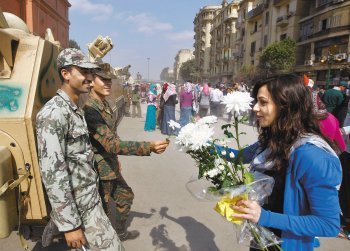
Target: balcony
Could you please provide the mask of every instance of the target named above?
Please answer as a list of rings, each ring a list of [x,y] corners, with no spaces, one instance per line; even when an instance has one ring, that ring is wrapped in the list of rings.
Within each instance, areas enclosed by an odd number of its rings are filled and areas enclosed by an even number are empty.
[[[284,4],[284,3],[288,3],[290,1],[282,0],[274,0],[273,4],[276,6],[280,6]]]
[[[225,21],[235,18],[238,18],[238,13],[236,12],[232,12],[231,14],[227,15],[225,15],[224,20]]]
[[[283,27],[287,26],[289,22],[288,21],[288,16],[286,15],[285,15],[278,17],[276,20],[276,25],[282,27]]]
[[[265,8],[267,8],[269,4],[269,0],[264,0],[253,9],[248,12],[247,15],[248,20],[250,20],[262,14]]]
[[[327,35],[334,33],[340,32],[347,31],[350,29],[350,25],[345,25],[347,26],[343,26],[335,27],[327,28],[327,29],[316,32],[315,32],[311,35],[308,36],[308,39],[315,38]]]

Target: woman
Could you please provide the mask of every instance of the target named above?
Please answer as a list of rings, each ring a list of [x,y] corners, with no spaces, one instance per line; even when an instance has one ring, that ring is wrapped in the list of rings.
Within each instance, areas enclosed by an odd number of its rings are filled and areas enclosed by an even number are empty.
[[[199,95],[199,115],[201,118],[207,116],[208,110],[210,106],[210,91],[208,84],[204,84],[202,89]]]
[[[186,82],[184,85],[183,91],[181,92],[180,97],[180,126],[182,127],[188,124],[192,115],[192,104],[194,97],[192,89],[192,85],[190,82]]]
[[[171,120],[176,121],[175,116],[175,106],[178,102],[177,100],[177,96],[174,84],[167,83],[169,84],[164,84],[163,89],[163,93],[161,98],[161,102],[163,102],[163,117],[161,123],[161,133],[163,134],[170,135],[174,135],[178,133],[172,129],[169,125],[168,122]]]
[[[260,171],[275,178],[275,184],[272,192],[263,208],[256,201],[242,200],[231,207],[237,211],[233,216],[251,221],[265,227],[269,228],[282,238],[281,248],[286,251],[303,250],[313,250],[314,236],[337,236],[340,229],[339,217],[340,213],[338,191],[342,176],[340,163],[336,154],[326,141],[319,128],[317,119],[312,111],[313,107],[311,98],[308,90],[302,83],[302,79],[295,75],[280,75],[255,84],[253,91],[253,96],[256,100],[253,110],[256,114],[259,133],[258,143],[245,149],[245,161],[251,161],[252,171]],[[270,250],[278,250],[271,246]]]
[[[156,124],[157,96],[157,88],[155,84],[151,84],[149,90],[149,91],[147,94],[147,108],[146,119],[144,129],[146,131],[152,131],[156,129]]]

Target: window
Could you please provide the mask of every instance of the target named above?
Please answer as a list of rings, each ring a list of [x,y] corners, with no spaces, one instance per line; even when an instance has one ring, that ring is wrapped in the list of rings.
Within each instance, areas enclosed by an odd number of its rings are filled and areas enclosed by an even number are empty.
[[[255,41],[251,43],[251,54],[254,54],[256,50],[256,42]]]
[[[257,20],[254,24],[254,30],[252,31],[257,32],[258,23]]]
[[[280,35],[280,41],[285,40],[287,38],[287,34],[284,34]]]
[[[268,42],[268,36],[266,35],[264,35],[264,39],[263,46],[266,47]]]
[[[266,12],[265,17],[265,25],[266,27],[269,23],[269,12]]]
[[[326,30],[327,28],[327,19],[325,19],[321,21],[321,30]]]

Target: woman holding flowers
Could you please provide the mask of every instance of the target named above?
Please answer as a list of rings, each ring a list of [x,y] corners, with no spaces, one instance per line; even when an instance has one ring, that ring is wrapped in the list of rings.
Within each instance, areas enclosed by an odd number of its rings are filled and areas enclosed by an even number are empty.
[[[258,142],[244,150],[245,162],[251,162],[251,171],[260,171],[275,178],[275,183],[272,193],[268,198],[268,202],[262,208],[257,202],[250,200],[241,200],[231,207],[235,210],[234,217],[249,220],[261,226],[268,227],[283,239],[281,246],[284,251],[307,250],[313,250],[314,236],[337,236],[340,229],[339,217],[340,213],[338,190],[342,178],[341,167],[338,157],[321,132],[318,126],[319,122],[312,111],[313,107],[309,92],[302,82],[301,78],[292,74],[276,76],[259,82],[254,86],[253,95],[256,101],[253,110],[256,114],[259,135]],[[270,247],[271,250],[278,250],[274,247]]]

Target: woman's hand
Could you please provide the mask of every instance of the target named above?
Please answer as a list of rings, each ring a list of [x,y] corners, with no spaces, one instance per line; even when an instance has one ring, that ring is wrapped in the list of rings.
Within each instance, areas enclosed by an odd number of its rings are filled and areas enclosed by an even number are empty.
[[[231,215],[234,217],[235,217],[249,220],[254,223],[257,223],[259,220],[261,213],[261,206],[255,201],[245,200],[241,200],[237,202],[236,205],[231,205],[231,208],[237,211],[242,212],[240,213],[235,213]]]

